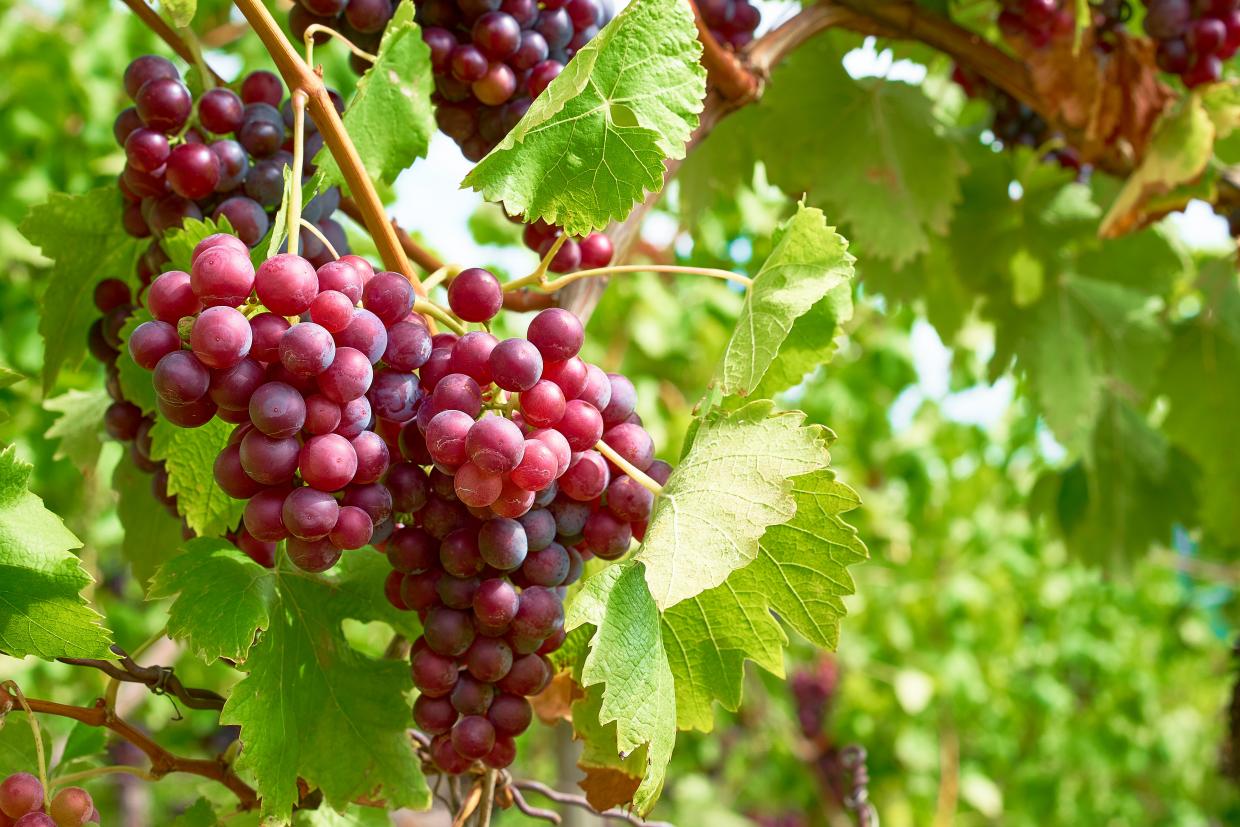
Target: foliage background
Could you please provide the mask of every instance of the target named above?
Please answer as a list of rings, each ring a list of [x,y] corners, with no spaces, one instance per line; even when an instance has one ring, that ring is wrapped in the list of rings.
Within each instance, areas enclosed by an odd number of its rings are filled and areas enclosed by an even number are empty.
[[[1026,151],[1001,153],[988,145],[984,114],[945,81],[950,67],[932,53],[901,47],[891,56],[913,60],[912,81],[849,78],[839,60],[863,46],[859,38],[831,35],[789,63],[770,100],[724,124],[694,157],[652,221],[650,236],[680,262],[747,269],[767,255],[771,230],[794,206],[770,184],[805,189],[849,238],[859,261],[858,311],[836,357],[793,392],[791,401],[837,433],[834,464],[866,502],[854,515],[874,559],[859,568],[838,655],[842,679],[827,728],[832,742],[864,744],[869,753],[872,796],[886,825],[959,824],[1219,824],[1240,821],[1240,801],[1218,767],[1233,672],[1235,553],[1235,409],[1203,368],[1194,338],[1240,327],[1232,249],[1188,245],[1174,222],[1105,245],[1095,237],[1097,219],[1116,187],[1102,175],[1083,185]],[[119,4],[74,0],[34,4],[0,1],[0,148],[0,362],[31,378],[39,376],[43,346],[35,329],[46,264],[15,230],[28,208],[55,191],[82,192],[110,181],[123,164],[110,132],[123,95],[118,79],[132,55],[166,51]],[[793,813],[813,824],[830,823],[785,684],[751,668],[741,711],[721,714],[713,734],[682,737],[656,817],[682,825],[728,825]],[[740,296],[714,283],[643,276],[614,282],[589,325],[589,358],[633,376],[643,402],[641,413],[666,458],[673,458],[741,305]],[[84,475],[48,431],[56,422],[34,379],[0,388],[0,439],[36,467],[32,487],[83,541],[110,627],[131,650],[162,627],[164,606],[144,603],[125,556],[109,480],[121,451],[76,444],[90,462]],[[423,185],[462,165],[444,141],[396,186],[398,216],[454,259],[520,269],[493,208],[480,208],[469,223],[474,241],[441,243]],[[927,197],[920,212],[885,214],[882,194],[831,180],[833,157],[864,165],[868,132],[881,115],[895,115],[901,173]],[[208,791],[176,778],[148,786],[97,784],[104,813],[125,810],[134,824],[158,823]],[[169,702],[135,693],[128,701],[170,748],[211,751],[221,742],[210,716],[177,713]],[[84,704],[102,690],[101,678],[59,665],[0,658],[0,674],[48,697]],[[524,738],[521,772],[555,778],[564,735],[544,728]],[[185,682],[225,689],[230,674],[166,650]],[[90,362],[63,372],[50,397],[101,387],[102,370]],[[26,730],[10,724],[0,734],[0,771],[27,760]],[[809,147],[786,155],[799,171],[766,157],[772,122]],[[824,152],[822,111],[834,98],[857,103]],[[256,41],[231,43],[224,72],[262,65]],[[224,3],[203,3],[196,26],[228,25]],[[358,648],[382,647],[382,630],[358,625],[350,630]],[[787,666],[793,672],[817,658],[809,646],[794,647]],[[768,3],[768,19],[788,9]]]

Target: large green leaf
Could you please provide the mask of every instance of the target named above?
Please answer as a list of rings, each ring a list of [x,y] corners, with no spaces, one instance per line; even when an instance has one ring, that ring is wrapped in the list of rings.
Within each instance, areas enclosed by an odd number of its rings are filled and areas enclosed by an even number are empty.
[[[81,542],[65,527],[59,517],[46,509],[41,499],[27,489],[32,467],[18,459],[11,445],[0,452],[0,649],[14,656],[111,658],[109,633],[101,624],[102,617],[88,605],[79,593],[93,582],[71,550],[81,547]]]
[[[735,571],[757,559],[760,538],[769,526],[789,521],[796,509],[791,478],[826,468],[829,462],[825,429],[806,425],[803,413],[774,413],[770,403],[754,401],[733,412],[711,411],[700,422],[691,449],[669,480],[657,502],[637,558],[645,564],[645,576],[655,603],[663,609],[723,583]]]
[[[701,50],[689,5],[677,0],[634,0],[573,58],[503,141],[469,173],[464,182],[492,201],[501,201],[509,215],[523,215],[529,222],[539,217],[576,235],[605,227],[610,221],[623,219],[646,192],[662,188],[665,158],[680,158],[697,121],[705,91],[705,71],[698,62]]]
[[[216,418],[200,427],[191,429],[180,428],[160,417],[152,429],[152,458],[164,461],[168,477],[168,491],[177,497],[178,510],[190,527],[200,536],[220,536],[237,527],[246,501],[233,499],[223,492],[215,482],[213,474],[214,461],[226,445],[233,426]]]
[[[80,470],[92,469],[97,462],[102,445],[103,416],[113,402],[101,387],[91,391],[70,390],[63,394],[46,400],[43,405],[46,410],[57,413],[58,417],[45,434],[46,439],[58,441],[54,459],[67,458]]]
[[[430,138],[436,128],[430,97],[433,88],[429,49],[423,41],[419,27],[413,21],[413,3],[405,0],[398,8],[386,27],[375,64],[358,81],[356,94],[347,107],[344,117],[344,124],[370,177],[391,185],[401,172],[426,154]],[[322,177],[330,184],[344,184],[343,174],[325,146],[315,158]]]
[[[120,222],[121,200],[114,184],[110,184],[82,195],[53,194],[47,202],[32,209],[21,225],[21,232],[54,263],[43,298],[39,329],[44,339],[43,388],[45,393],[51,389],[62,367],[78,365],[85,353],[86,333],[99,314],[93,303],[93,292],[96,284],[103,279],[116,278],[129,281],[146,242],[127,235]]]
[[[785,381],[795,375],[792,385],[817,364],[825,362],[832,350],[836,324],[828,324],[822,313],[815,314],[812,324],[797,328],[795,323],[821,303],[832,320],[838,323],[842,307],[826,298],[839,288],[846,292],[853,273],[853,258],[847,253],[847,242],[827,226],[822,211],[804,206],[781,228],[780,239],[756,276],[722,360],[720,385],[723,393],[748,396],[777,361],[789,360],[778,371]],[[785,343],[792,345],[787,354],[780,353]],[[793,342],[787,341],[795,328],[798,334]]]

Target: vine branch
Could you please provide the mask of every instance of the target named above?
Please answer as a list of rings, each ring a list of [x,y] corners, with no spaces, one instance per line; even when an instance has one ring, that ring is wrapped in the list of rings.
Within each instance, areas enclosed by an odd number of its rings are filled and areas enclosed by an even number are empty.
[[[192,774],[221,783],[238,797],[242,809],[249,810],[257,806],[259,800],[255,791],[237,776],[231,767],[222,760],[194,759],[176,755],[165,749],[148,736],[109,710],[101,698],[91,707],[81,707],[26,697],[24,705],[33,713],[54,715],[75,720],[88,726],[106,728],[142,751],[152,763],[148,775],[155,780],[174,773]],[[0,714],[11,710],[15,702],[13,695],[4,686],[0,686]]]
[[[211,690],[186,687],[175,674],[172,667],[139,665],[120,647],[114,644],[111,649],[118,657],[118,661],[77,658],[60,658],[59,661],[71,665],[97,669],[116,681],[143,684],[156,694],[172,695],[188,708],[202,710],[218,710],[223,708],[226,699]]]

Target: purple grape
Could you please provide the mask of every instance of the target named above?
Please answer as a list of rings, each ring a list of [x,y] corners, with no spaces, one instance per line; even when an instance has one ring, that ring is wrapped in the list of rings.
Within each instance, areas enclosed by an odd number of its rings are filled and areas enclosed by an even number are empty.
[[[221,409],[233,411],[246,411],[253,395],[266,381],[266,370],[256,361],[250,358],[244,358],[232,367],[213,371],[209,392],[211,398]]]
[[[519,72],[525,72],[547,59],[549,50],[546,39],[536,31],[528,30],[522,32],[519,46],[513,55],[508,59],[509,65]]]
[[[523,339],[512,338],[499,342],[491,352],[488,361],[494,383],[504,390],[517,392],[529,390],[538,382],[541,377],[543,362],[541,355],[535,346]]]
[[[148,82],[161,79],[180,80],[180,73],[172,62],[163,57],[156,55],[143,55],[130,62],[124,73],[124,86],[127,94],[131,99],[135,99],[140,89]]]
[[[486,56],[475,46],[471,44],[462,44],[454,48],[450,57],[450,64],[452,76],[463,83],[473,83],[481,79],[486,75],[489,65]]]
[[[248,432],[240,443],[240,459],[243,468],[251,478],[266,485],[279,485],[291,481],[297,470],[300,447],[296,439],[291,437],[279,438],[269,436],[257,430]]]
[[[431,651],[454,658],[463,654],[473,642],[475,635],[471,615],[465,612],[444,607],[435,607],[429,611],[425,620],[423,635]]]
[[[519,427],[511,421],[499,416],[489,414],[472,425],[466,439],[466,449],[472,462],[482,470],[490,474],[504,474],[515,468],[522,458],[524,450],[524,438]]]
[[[222,134],[235,132],[242,125],[244,113],[244,104],[239,96],[227,88],[219,87],[204,92],[198,102],[198,116],[200,125],[211,133]]]
[[[424,325],[409,321],[402,321],[392,326],[388,331],[388,343],[383,355],[383,361],[389,366],[399,371],[411,372],[418,369],[429,359],[432,349],[430,335]]]
[[[404,527],[396,531],[387,544],[386,555],[390,565],[396,570],[409,574],[415,574],[440,566],[439,551],[440,543],[428,533],[422,529],[414,527]]]
[[[329,539],[334,546],[342,550],[353,550],[361,548],[369,543],[373,532],[373,524],[368,514],[360,508],[352,506],[344,506],[339,509],[339,515],[336,523],[329,535]]]
[[[472,605],[473,598],[478,588],[479,582],[478,577],[462,578],[451,576],[444,576],[439,579],[436,585],[437,593],[443,605],[455,609],[469,609]]]
[[[532,706],[525,698],[518,695],[503,693],[496,696],[490,705],[487,715],[497,733],[511,737],[518,736],[526,730],[532,721]]]
[[[287,488],[272,488],[260,491],[247,502],[243,515],[245,528],[250,534],[261,541],[274,542],[285,539],[289,534],[283,523],[283,504],[288,492]]]
[[[324,328],[312,322],[302,322],[291,327],[282,336],[280,344],[280,362],[292,374],[306,378],[317,376],[323,373],[332,365],[336,355],[336,346],[331,334]],[[347,399],[336,399],[335,401],[347,401]],[[331,393],[324,392],[331,398]]]
[[[258,268],[254,285],[260,301],[272,312],[285,316],[300,315],[306,311],[319,291],[318,275],[307,260],[299,256],[288,254],[280,254],[267,260]]]
[[[486,718],[479,715],[469,715],[458,720],[451,730],[451,742],[454,749],[464,758],[474,760],[484,758],[495,745],[495,729]]]
[[[174,148],[167,159],[166,178],[173,191],[185,198],[195,200],[203,199],[212,194],[215,190],[220,178],[220,166],[218,158],[208,145],[202,144],[184,143]]]
[[[464,412],[452,410],[437,413],[431,420],[427,428],[425,437],[427,449],[435,462],[451,467],[459,466],[469,459],[466,446],[467,438],[474,424],[473,418]]]
[[[528,540],[521,522],[513,519],[500,518],[486,521],[478,531],[477,546],[482,559],[489,565],[500,571],[510,571],[519,568],[526,558],[528,550]]]
[[[549,362],[562,362],[573,358],[579,353],[584,341],[584,330],[580,320],[569,311],[559,308],[548,308],[537,314],[530,324],[526,337],[539,351],[544,359]]]
[[[551,588],[561,585],[569,573],[570,562],[567,550],[558,543],[552,542],[543,550],[529,553],[522,566],[522,573],[527,582],[533,585]]]
[[[520,605],[512,623],[512,630],[517,634],[525,637],[543,639],[563,627],[564,619],[562,602],[559,597],[553,590],[538,586],[532,586],[523,590],[520,596]]]
[[[430,648],[416,649],[411,656],[412,674],[414,684],[425,697],[437,698],[447,696],[455,685],[458,677],[458,667],[455,659],[437,653]]]
[[[388,519],[392,512],[392,498],[386,487],[378,483],[362,485],[350,485],[345,489],[342,505],[355,506],[362,509],[370,516],[373,523],[377,525]]]
[[[503,678],[511,668],[513,657],[511,647],[502,639],[494,637],[477,637],[464,656],[464,663],[470,675],[479,681],[493,683]],[[513,611],[515,612],[516,596],[514,591]]]
[[[287,320],[273,313],[268,312],[254,316],[250,320],[252,335],[251,357],[265,363],[279,362],[279,347],[281,339],[290,326]]]
[[[353,482],[359,484],[364,484],[376,482],[386,473],[390,461],[389,450],[387,444],[380,435],[372,431],[364,431],[350,441],[357,457],[357,467]]]
[[[472,462],[466,462],[457,469],[453,478],[454,492],[461,502],[473,508],[484,508],[494,503],[502,493],[504,481],[501,475],[484,471]]]
[[[358,32],[365,33],[379,32],[383,30],[392,14],[393,6],[390,0],[348,0],[344,13],[346,19],[349,25]]]
[[[480,553],[476,531],[466,528],[460,528],[451,532],[443,539],[439,549],[439,562],[447,573],[456,577],[466,578],[480,574],[485,567],[485,562]]]
[[[460,338],[452,348],[448,366],[452,373],[464,374],[470,377],[481,386],[489,385],[491,381],[489,358],[498,341],[493,335],[484,331],[470,331]]]
[[[217,484],[227,495],[235,499],[249,499],[262,490],[263,486],[245,473],[240,461],[240,445],[228,445],[217,457],[213,465],[213,476]]]
[[[191,268],[191,286],[195,294],[205,306],[225,306],[234,308],[246,302],[254,287],[255,271],[247,253],[241,252],[229,245],[220,244],[205,249],[194,261]]]
[[[465,269],[453,279],[448,290],[448,301],[453,312],[462,319],[469,322],[487,322],[498,313],[503,303],[503,294],[499,281],[487,270],[480,268]],[[513,22],[512,18],[501,13],[493,13]],[[478,25],[482,24],[490,14],[479,19]]]
[[[531,70],[526,82],[529,93],[532,97],[538,97],[545,89],[563,70],[563,62],[551,59],[547,59],[535,65]],[[542,35],[549,45],[551,41]]]
[[[591,514],[586,523],[583,532],[587,545],[596,556],[605,560],[615,560],[627,553],[632,539],[631,527],[629,523],[618,518],[609,511],[600,510]]]
[[[537,694],[549,683],[552,676],[551,668],[545,657],[534,654],[527,654],[515,658],[508,674],[496,684],[497,688],[504,692],[520,696],[531,696]]]
[[[309,541],[294,537],[289,537],[286,543],[286,551],[291,562],[296,566],[306,572],[315,573],[326,571],[331,568],[339,561],[341,553],[327,537]]]
[[[515,18],[501,11],[493,11],[479,16],[472,26],[472,41],[490,61],[502,61],[508,58],[517,50],[521,36],[521,26]]]
[[[173,325],[160,321],[148,321],[138,326],[131,334],[128,341],[128,350],[135,363],[147,370],[154,370],[156,365],[167,355],[181,349],[181,341],[176,329]]]
[[[261,205],[249,198],[242,196],[236,196],[223,200],[213,213],[215,220],[226,218],[243,242],[250,247],[256,246],[266,235],[269,227],[269,220]]]
[[[576,399],[586,389],[589,375],[586,363],[577,356],[563,361],[544,362],[543,378],[553,382],[559,386],[563,392],[566,400]]]
[[[248,321],[244,315],[231,307],[216,306],[205,309],[195,320],[191,329],[190,344],[194,354],[205,365],[216,370],[227,369],[237,365],[249,352],[252,342],[252,332]]]
[[[364,396],[371,386],[374,376],[373,368],[366,355],[360,351],[350,347],[340,347],[335,350],[334,358],[329,367],[318,376],[318,382],[321,392],[330,400],[342,404]]]
[[[448,732],[459,716],[450,701],[440,698],[434,698],[422,693],[415,701],[413,707],[413,719],[418,728],[423,732],[431,736],[440,735]]]
[[[364,285],[362,298],[363,306],[374,314],[383,322],[385,327],[390,327],[405,318],[412,311],[415,295],[411,284],[406,278],[396,273],[382,272],[377,274]]]
[[[152,381],[157,395],[160,399],[174,406],[181,406],[196,402],[205,396],[209,388],[210,374],[206,367],[189,351],[175,350],[162,357],[154,368]]]
[[[128,166],[143,173],[151,173],[161,168],[168,161],[171,151],[168,139],[163,133],[156,130],[143,127],[134,130],[127,136],[124,146]]]
[[[179,131],[190,115],[193,104],[192,96],[186,86],[178,80],[168,77],[151,79],[143,84],[134,97],[136,109],[144,124],[153,129],[170,134]]]
[[[370,402],[365,396],[351,401],[341,406],[341,420],[334,432],[348,439],[355,437],[369,426],[373,418]]]
[[[495,690],[491,685],[477,680],[467,673],[462,673],[459,678],[450,695],[450,699],[454,708],[463,715],[485,715],[495,695]]]
[[[558,481],[561,491],[570,498],[585,502],[598,498],[605,490],[610,481],[610,475],[606,460],[597,451],[587,450],[574,455],[568,469]]]
[[[312,437],[299,449],[298,468],[302,477],[309,486],[324,492],[341,490],[354,479],[358,466],[358,459],[354,445],[348,440],[336,434],[329,433]]]
[[[471,89],[479,101],[488,106],[498,106],[509,100],[516,91],[517,82],[515,74],[507,64],[501,63],[491,63],[483,77],[471,83]]]
[[[250,419],[257,430],[273,438],[285,438],[294,436],[304,425],[306,417],[306,407],[304,398],[296,388],[281,382],[267,382],[256,390],[249,401],[248,408]]]
[[[367,395],[377,417],[397,423],[409,422],[416,414],[418,404],[423,399],[416,377],[411,374],[385,369],[375,373],[372,385]]]
[[[607,507],[617,517],[625,522],[634,523],[647,521],[652,513],[654,498],[652,493],[627,475],[620,475],[613,478],[607,489]]]
[[[216,185],[216,192],[230,192],[243,184],[250,170],[248,155],[240,144],[232,140],[219,140],[210,144],[211,151],[215,155],[219,165],[219,178]],[[247,240],[246,244],[253,246],[257,239],[252,243]]]
[[[436,413],[448,410],[459,410],[473,418],[478,416],[482,407],[481,389],[475,380],[463,374],[454,373],[446,376],[438,382],[430,398]]]

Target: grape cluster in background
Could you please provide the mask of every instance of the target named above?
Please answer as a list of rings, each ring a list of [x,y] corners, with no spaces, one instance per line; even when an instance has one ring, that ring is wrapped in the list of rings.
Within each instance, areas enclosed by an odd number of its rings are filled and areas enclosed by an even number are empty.
[[[751,43],[761,18],[761,12],[747,0],[699,0],[697,7],[702,19],[706,24],[716,41],[735,50],[739,50]]]
[[[1146,8],[1144,27],[1147,34],[1157,41],[1156,59],[1160,68],[1166,72],[1179,75],[1190,88],[1220,80],[1224,61],[1230,59],[1240,48],[1240,0],[1144,0]]]
[[[1001,0],[1001,9],[997,21],[1000,29],[1007,37],[1024,36],[1034,47],[1043,48],[1058,36],[1071,36],[1075,29],[1075,17],[1074,2],[1062,5],[1058,0]]]
[[[8,775],[0,784],[0,827],[79,827],[91,823],[100,823],[100,817],[89,793],[80,787],[66,787],[58,791],[49,802],[46,798],[44,786],[37,777],[24,771]]]

